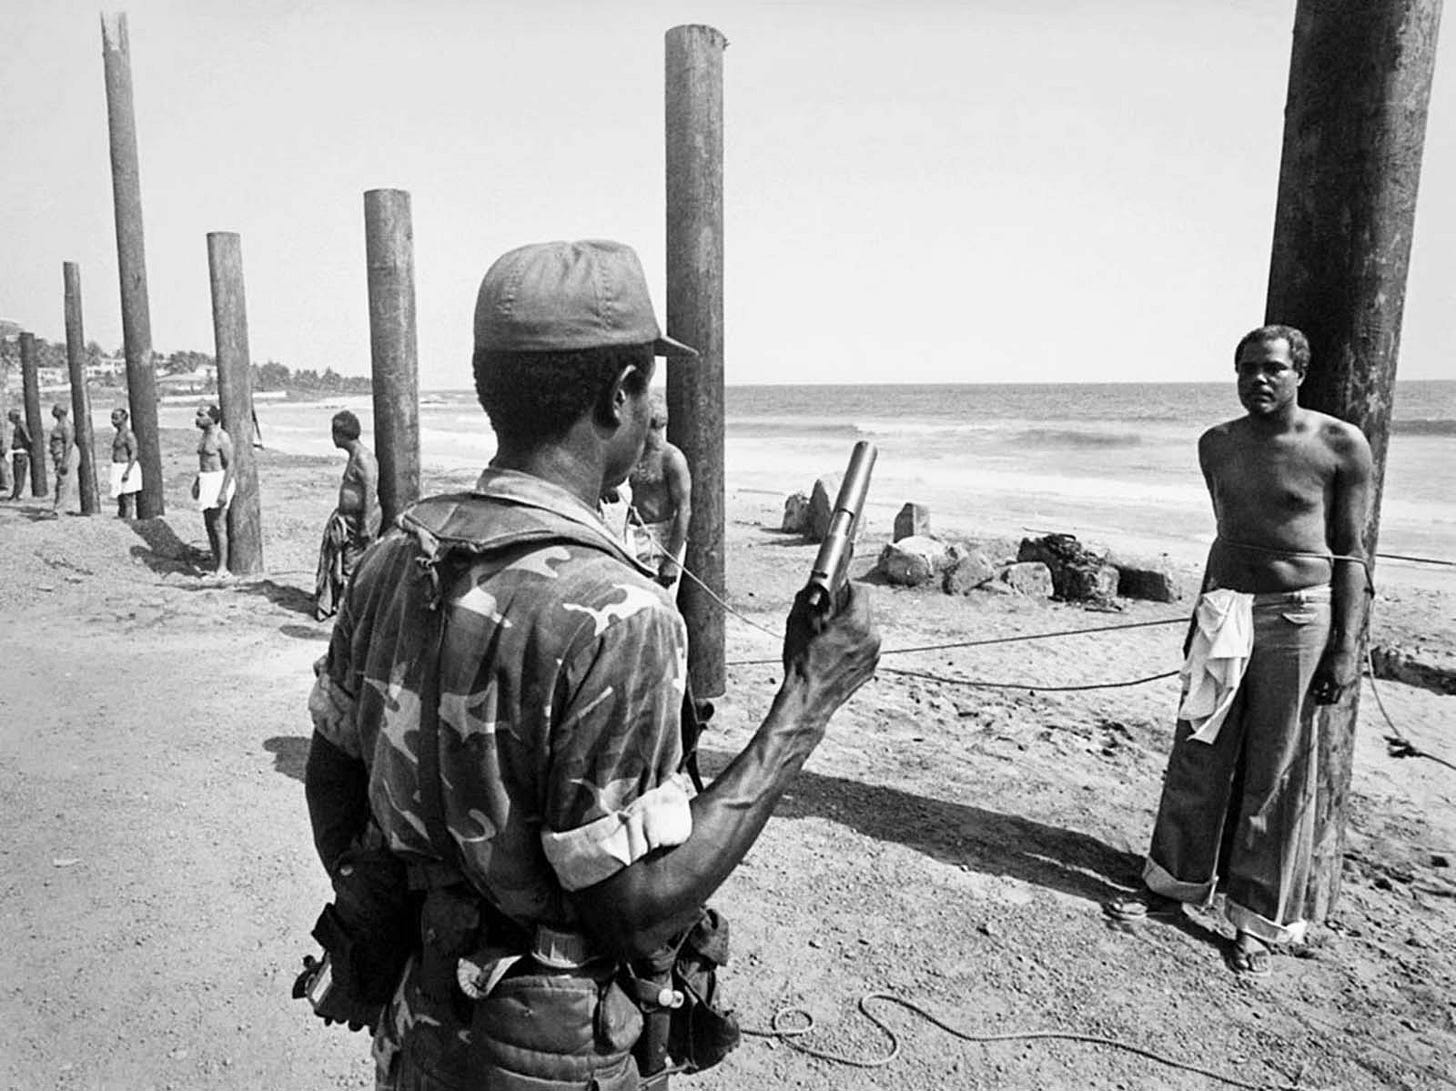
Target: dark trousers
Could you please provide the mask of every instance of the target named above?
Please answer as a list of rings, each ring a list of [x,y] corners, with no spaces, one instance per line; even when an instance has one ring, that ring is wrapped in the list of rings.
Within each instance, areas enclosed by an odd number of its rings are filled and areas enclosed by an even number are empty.
[[[23,450],[14,450],[12,463],[14,478],[11,499],[16,500],[21,499],[29,473],[29,454]]]

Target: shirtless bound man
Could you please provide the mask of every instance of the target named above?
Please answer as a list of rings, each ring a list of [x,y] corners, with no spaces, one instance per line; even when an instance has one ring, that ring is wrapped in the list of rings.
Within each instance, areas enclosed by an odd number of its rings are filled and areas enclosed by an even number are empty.
[[[118,501],[117,518],[136,519],[136,497],[142,488],[142,472],[138,461],[139,449],[136,436],[129,426],[129,417],[127,409],[117,408],[112,411],[110,419],[115,431],[113,438],[110,471],[110,496]]]
[[[199,406],[194,423],[202,434],[198,445],[199,471],[192,488],[192,496],[202,514],[213,558],[215,576],[227,576],[228,570],[227,509],[236,489],[233,465],[233,449],[231,439],[221,425],[221,413],[217,406]]]
[[[19,410],[10,408],[7,415],[11,427],[9,452],[13,461],[13,475],[11,500],[21,500],[26,484],[32,453],[32,438]]]
[[[55,475],[52,514],[59,515],[63,502],[68,498],[72,477],[71,471],[78,461],[79,450],[76,445],[74,426],[70,420],[68,407],[58,403],[53,406],[52,414],[56,422],[48,436],[48,447]]]
[[[380,513],[377,498],[378,471],[375,456],[361,441],[361,425],[355,413],[344,409],[332,417],[331,430],[334,445],[349,455],[341,482],[338,503],[326,526],[321,545],[316,579],[315,612],[319,621],[335,614],[349,578],[362,554],[379,531]]]
[[[680,579],[691,512],[691,478],[686,459],[681,450],[666,440],[668,416],[665,400],[659,392],[651,394],[651,419],[644,448],[628,479],[631,500],[626,529],[628,547],[640,561],[657,570],[657,582],[671,590]]]
[[[1296,403],[1309,361],[1309,343],[1297,329],[1276,324],[1255,329],[1240,341],[1235,353],[1238,393],[1247,415],[1211,428],[1199,440],[1199,462],[1213,503],[1217,529],[1188,640],[1178,721],[1140,896],[1107,906],[1121,920],[1181,911],[1180,903],[1209,905],[1218,889],[1226,894],[1226,913],[1238,932],[1229,963],[1239,973],[1268,973],[1270,947],[1301,940],[1309,923],[1302,917],[1315,830],[1317,733],[1313,722],[1316,705],[1337,703],[1358,680],[1357,652],[1370,584],[1361,536],[1369,496],[1372,460],[1368,442],[1356,427]]]

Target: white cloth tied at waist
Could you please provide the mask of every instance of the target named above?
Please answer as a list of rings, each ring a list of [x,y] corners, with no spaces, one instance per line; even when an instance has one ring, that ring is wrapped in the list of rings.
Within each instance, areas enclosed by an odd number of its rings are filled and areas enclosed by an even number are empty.
[[[1200,596],[1194,611],[1195,629],[1181,673],[1185,694],[1177,715],[1193,727],[1190,738],[1209,744],[1215,742],[1235,698],[1253,650],[1253,594],[1225,589],[1215,589]]]
[[[199,472],[195,483],[197,508],[202,511],[223,506],[222,486],[227,473],[224,469]],[[236,491],[236,477],[227,483],[226,503],[231,503]]]

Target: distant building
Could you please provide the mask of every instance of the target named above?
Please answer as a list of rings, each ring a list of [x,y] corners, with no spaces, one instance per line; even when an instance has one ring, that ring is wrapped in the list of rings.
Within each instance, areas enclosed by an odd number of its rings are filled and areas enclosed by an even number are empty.
[[[190,372],[175,373],[158,377],[155,384],[159,396],[172,396],[212,392],[216,390],[216,371],[214,366],[205,366]]]
[[[87,378],[98,378],[123,373],[125,369],[125,357],[100,356],[94,363],[87,364],[85,369]]]

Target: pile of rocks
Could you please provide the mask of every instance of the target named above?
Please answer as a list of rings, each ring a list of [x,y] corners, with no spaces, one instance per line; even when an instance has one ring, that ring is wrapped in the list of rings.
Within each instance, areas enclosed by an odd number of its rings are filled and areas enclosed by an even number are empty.
[[[1056,533],[1022,540],[1013,556],[1006,547],[940,538],[931,532],[929,509],[921,503],[906,502],[895,518],[893,540],[881,550],[875,571],[888,584],[912,587],[938,582],[945,594],[1000,593],[1083,603],[1095,608],[1116,609],[1118,597],[1171,603],[1184,597],[1180,581],[1165,558],[1152,562],[1115,557],[1109,551],[1083,544],[1073,535]],[[796,493],[786,499],[781,529],[820,542],[827,531],[840,481],[834,474],[817,478],[810,494]]]
[[[944,593],[966,595],[975,591],[1019,593],[1033,597],[1052,598],[1104,608],[1115,608],[1117,597],[1172,602],[1183,598],[1180,582],[1166,562],[1126,561],[1080,543],[1073,535],[1059,534],[1023,539],[1014,556],[994,556],[973,542],[945,541],[930,534],[903,537],[883,547],[876,569],[888,583],[903,586],[918,586],[938,580]]]

